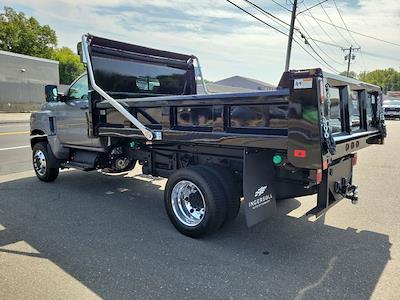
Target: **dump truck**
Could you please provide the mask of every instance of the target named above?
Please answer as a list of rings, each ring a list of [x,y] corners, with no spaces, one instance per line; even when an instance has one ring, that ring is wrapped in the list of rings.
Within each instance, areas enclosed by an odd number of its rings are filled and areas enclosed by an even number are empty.
[[[86,73],[75,80],[64,94],[60,94],[54,85],[45,86],[45,102],[39,111],[32,114],[30,124],[31,141],[34,172],[41,181],[52,182],[58,177],[60,169],[73,168],[85,171],[100,170],[111,173],[129,172],[139,163],[144,174],[167,178],[164,194],[165,209],[170,220],[178,231],[190,237],[197,238],[211,234],[235,219],[242,207],[248,227],[252,226],[272,216],[276,209],[277,200],[316,194],[316,206],[307,213],[318,217],[344,198],[355,204],[358,200],[358,187],[354,184],[353,169],[357,162],[357,151],[371,145],[384,143],[386,132],[382,107],[382,92],[380,87],[349,78],[328,73],[319,68],[284,72],[276,90],[233,93],[208,93],[197,57],[125,43],[91,35],[85,34],[78,46],[82,61],[86,64]],[[197,94],[197,83],[203,84],[204,94]]]

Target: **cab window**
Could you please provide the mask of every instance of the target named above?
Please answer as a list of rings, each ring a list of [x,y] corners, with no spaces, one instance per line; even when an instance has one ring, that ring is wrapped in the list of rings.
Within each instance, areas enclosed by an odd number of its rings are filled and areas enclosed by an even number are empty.
[[[87,75],[83,75],[83,76],[79,78],[76,82],[71,85],[68,92],[68,98],[71,99],[78,99],[87,100],[88,98],[88,80]]]

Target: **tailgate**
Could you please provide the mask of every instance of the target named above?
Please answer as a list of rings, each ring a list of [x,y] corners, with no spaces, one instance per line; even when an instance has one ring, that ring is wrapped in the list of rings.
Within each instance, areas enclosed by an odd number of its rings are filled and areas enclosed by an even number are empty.
[[[371,144],[382,144],[386,134],[382,106],[381,87],[372,85],[349,78],[324,72],[318,68],[312,70],[298,71],[287,74],[287,81],[290,88],[290,93],[288,117],[288,159],[296,167],[312,169],[322,169],[324,165],[328,165],[338,158],[343,157]]]

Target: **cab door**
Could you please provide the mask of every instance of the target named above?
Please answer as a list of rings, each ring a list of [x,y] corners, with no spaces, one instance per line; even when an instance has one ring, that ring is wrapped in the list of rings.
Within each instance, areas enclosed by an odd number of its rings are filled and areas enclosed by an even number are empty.
[[[93,142],[91,138],[88,137],[88,79],[86,74],[83,74],[71,84],[64,97],[62,102],[58,105],[55,113],[56,115],[56,125],[58,137],[61,143],[66,144],[82,146],[92,146]]]

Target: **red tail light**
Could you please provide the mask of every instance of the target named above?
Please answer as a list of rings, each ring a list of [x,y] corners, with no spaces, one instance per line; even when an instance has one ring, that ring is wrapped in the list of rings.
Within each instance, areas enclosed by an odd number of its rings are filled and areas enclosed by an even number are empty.
[[[357,163],[357,153],[354,153],[354,156],[352,158],[352,164],[354,167]]]
[[[322,171],[321,169],[317,169],[316,172],[316,183],[319,184],[322,182]]]
[[[300,149],[294,149],[293,155],[295,156],[293,157],[301,158],[305,158],[307,155],[306,150]]]

